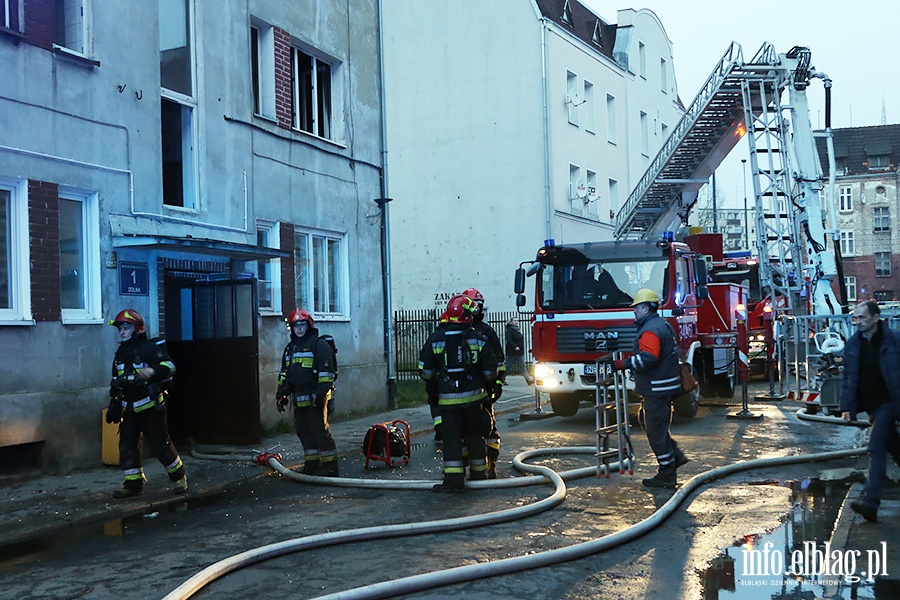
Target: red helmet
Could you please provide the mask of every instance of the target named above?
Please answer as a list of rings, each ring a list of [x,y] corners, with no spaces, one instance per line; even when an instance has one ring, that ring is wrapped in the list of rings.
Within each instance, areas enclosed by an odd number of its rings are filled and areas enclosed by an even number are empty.
[[[484,304],[484,297],[478,289],[474,288],[470,288],[463,291],[462,295],[466,296],[476,302]]]
[[[439,321],[441,323],[446,323],[450,320],[449,319],[446,309],[440,316]]]
[[[475,308],[475,304],[473,300],[467,296],[463,295],[456,295],[448,303],[445,313],[447,318],[447,322],[454,323],[471,323],[473,319],[473,313]]]
[[[290,314],[287,319],[288,327],[289,327],[296,323],[303,321],[307,321],[310,327],[314,327],[314,321],[312,315],[307,310],[300,308],[295,308]]]
[[[133,325],[135,329],[135,334],[140,334],[145,333],[145,326],[143,317],[135,309],[127,308],[117,314],[114,320],[108,322],[117,327],[123,324],[128,323]]]

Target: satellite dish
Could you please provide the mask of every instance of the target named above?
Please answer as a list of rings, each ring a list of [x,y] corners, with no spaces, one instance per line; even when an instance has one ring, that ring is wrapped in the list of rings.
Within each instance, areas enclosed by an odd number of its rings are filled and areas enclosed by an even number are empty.
[[[578,198],[583,199],[587,197],[588,191],[586,183],[584,179],[580,178],[576,181],[575,193]]]
[[[599,200],[599,194],[597,193],[597,189],[595,185],[587,185],[587,192],[585,200],[587,202],[593,202]]]

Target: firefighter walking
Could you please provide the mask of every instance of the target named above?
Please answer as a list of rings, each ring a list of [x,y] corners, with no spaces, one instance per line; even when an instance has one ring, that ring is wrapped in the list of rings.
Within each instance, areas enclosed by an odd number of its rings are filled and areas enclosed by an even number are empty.
[[[635,392],[642,395],[647,438],[658,462],[658,472],[654,477],[643,479],[642,484],[648,487],[673,488],[677,485],[677,468],[688,461],[671,437],[669,428],[673,401],[681,392],[680,369],[678,351],[673,331],[666,321],[657,313],[660,297],[647,287],[637,291],[631,305],[634,311],[637,330],[632,355],[625,359],[615,361],[614,365],[617,370],[629,369],[634,373]]]
[[[465,464],[463,458],[463,439],[468,450],[470,480],[483,480],[487,478],[486,472],[487,466],[482,428],[482,405],[488,398],[487,387],[496,380],[498,364],[495,356],[486,346],[487,340],[472,328],[474,302],[465,295],[457,295],[450,300],[447,307],[447,324],[434,331],[421,349],[419,362],[420,376],[426,383],[436,379],[437,400],[444,431],[443,442],[444,478],[442,483],[434,486],[435,491],[458,493],[463,491],[465,486]]]
[[[487,479],[496,479],[496,465],[499,458],[501,442],[499,433],[497,429],[493,406],[502,394],[502,389],[505,384],[506,373],[505,358],[502,344],[496,332],[485,320],[484,298],[480,291],[474,288],[470,288],[461,293],[474,301],[473,328],[485,338],[489,348],[496,358],[498,365],[497,378],[492,382],[488,382],[486,391],[488,396],[483,403],[482,426],[486,449],[487,471]]]
[[[124,483],[122,489],[115,491],[112,496],[119,499],[141,495],[145,479],[142,465],[141,434],[145,437],[154,455],[164,467],[172,483],[173,492],[185,494],[188,488],[184,465],[169,437],[166,418],[165,388],[175,371],[175,366],[168,354],[163,339],[148,339],[143,317],[136,310],[128,308],[119,312],[111,324],[118,328],[120,343],[113,362],[109,405],[106,415],[107,423],[119,423],[119,443],[120,463],[124,472]]]
[[[328,422],[328,404],[333,394],[336,365],[336,358],[331,346],[320,336],[310,313],[303,308],[296,308],[290,314],[287,320],[291,338],[284,350],[276,395],[276,407],[282,413],[288,404],[292,405],[296,432],[304,449],[305,463],[300,473],[321,476],[334,477],[339,475],[336,446]]]

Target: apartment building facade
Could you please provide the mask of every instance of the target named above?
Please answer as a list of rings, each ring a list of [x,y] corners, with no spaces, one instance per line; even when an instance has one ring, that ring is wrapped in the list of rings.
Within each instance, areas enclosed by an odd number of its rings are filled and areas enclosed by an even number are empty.
[[[107,404],[110,366],[118,337],[106,321],[127,306],[144,315],[150,336],[165,336],[179,370],[169,402],[169,424],[176,439],[225,443],[251,443],[281,418],[274,407],[275,380],[287,334],[282,316],[298,305],[310,309],[318,327],[337,338],[341,367],[337,411],[385,405],[384,288],[381,259],[382,225],[376,200],[383,197],[382,91],[377,0],[220,1],[166,0],[121,3],[110,0],[0,0],[0,222],[0,272],[0,344],[9,354],[0,365],[0,457],[59,472],[100,462],[101,411]]]

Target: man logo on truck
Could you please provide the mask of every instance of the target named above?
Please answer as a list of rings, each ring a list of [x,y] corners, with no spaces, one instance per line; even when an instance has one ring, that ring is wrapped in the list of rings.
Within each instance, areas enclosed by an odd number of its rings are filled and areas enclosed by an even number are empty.
[[[605,350],[609,347],[607,339],[618,339],[618,332],[608,332],[596,331],[594,332],[585,332],[584,337],[585,341],[594,340],[594,346],[596,350]]]

